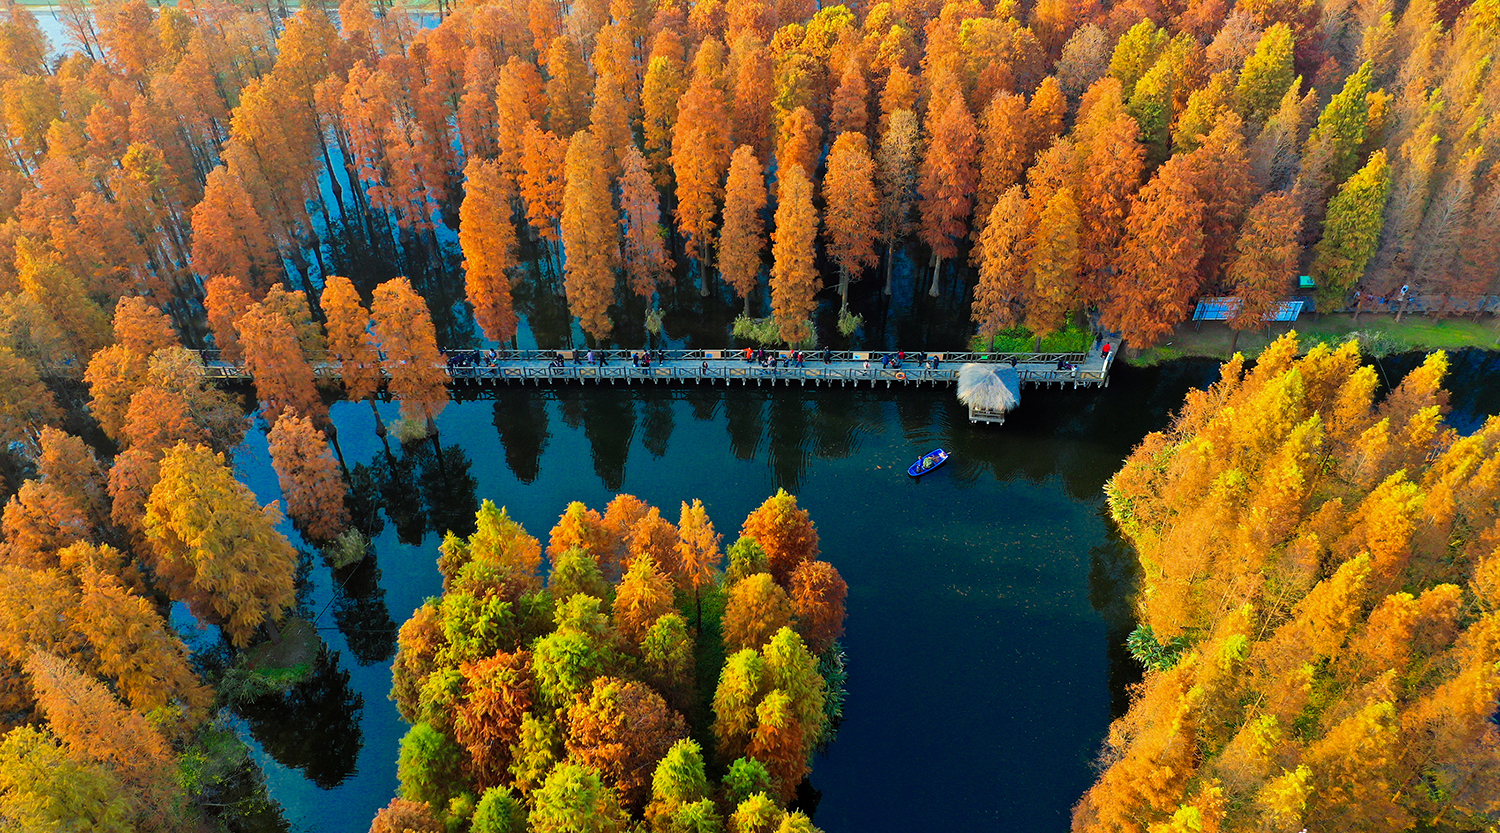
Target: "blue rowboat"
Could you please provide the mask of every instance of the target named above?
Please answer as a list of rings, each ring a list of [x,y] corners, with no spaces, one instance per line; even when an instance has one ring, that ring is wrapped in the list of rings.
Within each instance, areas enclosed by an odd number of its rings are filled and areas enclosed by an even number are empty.
[[[911,465],[908,470],[908,474],[913,477],[919,477],[932,471],[944,464],[950,455],[944,449],[938,448],[924,455]]]

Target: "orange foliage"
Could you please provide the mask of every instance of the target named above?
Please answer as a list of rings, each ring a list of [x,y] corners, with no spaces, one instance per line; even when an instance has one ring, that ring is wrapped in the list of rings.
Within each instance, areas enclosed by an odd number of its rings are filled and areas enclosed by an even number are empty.
[[[341,379],[348,397],[352,400],[368,398],[378,390],[381,384],[380,361],[370,329],[371,315],[362,305],[358,294],[349,279],[341,276],[327,276],[321,299],[321,305],[327,318],[328,348],[331,357],[340,363]]]
[[[746,518],[740,535],[754,539],[766,554],[772,575],[783,585],[802,562],[816,559],[819,553],[817,532],[807,510],[798,507],[796,497],[778,488],[777,494],[769,498]]]
[[[750,146],[741,144],[733,153],[727,179],[722,231],[719,238],[719,266],[724,279],[738,297],[745,299],[748,308],[749,297],[755,290],[762,265],[762,256],[765,246],[764,222],[762,214],[766,204],[767,194],[762,167]]]
[[[583,330],[598,340],[607,338],[613,327],[607,308],[614,301],[616,282],[615,271],[620,259],[617,219],[613,207],[609,184],[598,141],[591,131],[582,131],[573,138],[566,155],[566,186],[563,194],[561,224],[563,245],[567,253],[565,286],[569,309],[579,319]]]
[[[239,361],[242,356],[235,323],[254,303],[243,280],[238,277],[227,275],[218,275],[206,280],[204,303],[208,322],[222,356],[226,361]]]
[[[517,243],[514,225],[511,221],[511,191],[498,162],[472,159],[466,169],[465,195],[460,211],[460,246],[463,252],[467,293],[477,322],[488,339],[503,343],[515,336],[518,324],[513,306],[510,270],[515,264]]]
[[[469,751],[467,768],[477,791],[504,783],[510,766],[512,746],[519,741],[521,718],[531,709],[535,696],[530,670],[530,654],[524,650],[511,654],[501,652],[487,659],[462,665],[463,690],[453,723],[455,740]]]
[[[651,555],[642,555],[631,562],[618,588],[613,604],[614,622],[621,635],[632,644],[638,644],[648,629],[658,618],[674,609],[672,586],[669,576],[660,571]]]
[[[615,560],[616,538],[597,511],[587,508],[582,502],[570,503],[551,531],[547,551],[548,558],[554,561],[566,551],[575,547],[583,549],[603,568]]]
[[[403,417],[433,419],[449,402],[446,387],[447,375],[437,348],[435,331],[426,305],[405,277],[384,282],[375,289],[372,307],[376,335],[385,358],[385,368],[390,376],[389,386],[393,395],[401,401]]]
[[[648,797],[654,764],[664,757],[673,743],[687,736],[686,724],[682,716],[671,710],[659,695],[641,683],[604,677],[594,679],[588,700],[581,698],[568,710],[569,733],[566,743],[570,756],[586,766],[596,769],[604,781],[617,789],[623,805],[638,810]]]
[[[781,586],[777,585],[770,574],[758,573],[735,583],[729,590],[722,628],[726,647],[733,650],[758,649],[765,644],[781,629],[791,624],[795,608],[792,600]]]
[[[327,411],[317,390],[312,368],[303,356],[292,321],[263,304],[254,304],[235,321],[247,367],[253,377],[258,395],[263,402],[262,411],[268,422],[274,425],[283,414],[290,411],[306,415],[320,422],[327,422]]]
[[[289,412],[275,422],[269,433],[269,450],[287,505],[287,511],[309,538],[315,541],[327,541],[341,533],[349,524],[349,517],[344,501],[347,490],[332,451],[327,441],[308,417]]]
[[[36,696],[39,710],[46,715],[50,729],[73,755],[105,765],[116,774],[124,784],[146,796],[148,806],[158,806],[163,796],[177,788],[168,778],[172,753],[167,741],[140,714],[125,707],[100,683],[81,672],[69,661],[43,651],[35,651],[24,665]]]
[[[815,296],[821,284],[815,265],[815,245],[818,221],[812,202],[812,187],[798,165],[783,168],[773,234],[771,282],[773,312],[781,339],[789,344],[799,344],[815,337],[811,325],[811,315],[816,306]]]
[[[847,592],[847,585],[833,565],[820,561],[804,561],[791,575],[790,590],[797,622],[797,631],[806,640],[809,650],[816,654],[824,654],[843,633]]]
[[[961,94],[956,90],[944,99],[937,99],[930,103],[925,126],[929,144],[922,163],[918,190],[920,194],[921,237],[939,260],[957,256],[956,241],[967,235],[969,218],[978,177],[977,161],[979,146],[975,124]]]

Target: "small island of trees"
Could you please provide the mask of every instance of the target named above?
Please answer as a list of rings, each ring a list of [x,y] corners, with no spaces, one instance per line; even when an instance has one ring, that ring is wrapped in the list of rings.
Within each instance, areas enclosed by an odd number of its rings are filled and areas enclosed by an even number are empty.
[[[620,493],[600,512],[573,502],[550,532],[542,581],[543,545],[493,503],[483,502],[471,537],[446,536],[438,558],[444,593],[421,606],[401,628],[391,694],[411,728],[400,745],[400,796],[375,817],[370,833],[442,833],[460,828],[476,833],[622,831],[641,821],[658,833],[738,831],[814,832],[807,815],[785,809],[809,772],[812,752],[831,741],[841,713],[844,659],[836,641],[843,631],[846,584],[832,565],[819,560],[818,534],[807,512],[781,490],[748,516],[722,570],[721,540],[701,502],[683,503],[676,526],[636,497]]]

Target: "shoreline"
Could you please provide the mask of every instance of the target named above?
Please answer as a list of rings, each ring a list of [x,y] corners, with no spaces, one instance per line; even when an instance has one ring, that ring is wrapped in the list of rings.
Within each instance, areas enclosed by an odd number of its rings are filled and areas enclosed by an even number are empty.
[[[1180,325],[1171,336],[1159,345],[1141,350],[1128,350],[1122,360],[1137,366],[1150,366],[1183,358],[1210,358],[1226,360],[1236,351],[1252,359],[1260,354],[1268,344],[1290,331],[1296,331],[1307,349],[1318,343],[1339,344],[1351,337],[1360,337],[1365,354],[1381,357],[1403,352],[1465,349],[1500,350],[1500,318],[1478,319],[1454,317],[1435,319],[1412,315],[1397,323],[1393,315],[1365,312],[1356,324],[1351,313],[1336,313],[1315,317],[1307,313],[1291,324],[1273,324],[1264,329],[1242,331],[1234,350],[1229,349],[1235,338],[1233,332],[1224,322],[1188,322]]]

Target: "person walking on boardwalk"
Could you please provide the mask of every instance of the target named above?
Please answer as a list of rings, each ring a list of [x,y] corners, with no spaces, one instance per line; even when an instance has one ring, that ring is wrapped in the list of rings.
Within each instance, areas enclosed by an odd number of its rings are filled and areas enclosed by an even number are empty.
[[[1101,358],[1107,359],[1110,352],[1111,346],[1107,341],[1103,346],[1101,350]]]

